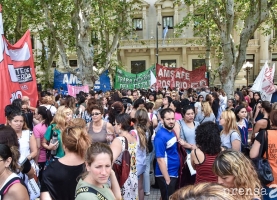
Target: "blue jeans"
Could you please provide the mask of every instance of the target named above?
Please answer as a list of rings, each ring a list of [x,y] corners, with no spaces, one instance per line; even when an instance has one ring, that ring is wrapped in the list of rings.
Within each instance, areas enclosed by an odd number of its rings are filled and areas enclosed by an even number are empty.
[[[277,200],[277,188],[270,188],[266,186],[264,186],[263,189],[262,194],[263,200]]]
[[[146,193],[150,193],[150,173],[149,175],[150,171],[150,155],[149,153],[146,157],[146,168],[144,173],[143,174],[143,184],[144,192]]]

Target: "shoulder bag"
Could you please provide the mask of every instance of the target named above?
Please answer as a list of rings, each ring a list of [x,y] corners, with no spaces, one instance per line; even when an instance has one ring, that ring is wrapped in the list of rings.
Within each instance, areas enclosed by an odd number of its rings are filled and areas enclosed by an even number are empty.
[[[128,141],[125,136],[124,138],[125,140],[125,148],[122,153],[122,159],[121,164],[114,163],[113,165],[113,169],[117,178],[118,182],[120,187],[122,187],[128,178],[129,177],[130,169],[130,164],[131,156],[128,150]]]
[[[268,161],[268,135],[267,130],[263,130],[263,134],[261,144],[259,151],[259,154],[257,158],[253,159],[252,160],[257,172],[259,178],[262,184],[262,185],[266,185],[274,181],[274,179],[271,167]],[[263,158],[262,152],[265,145],[266,145],[266,158]],[[260,133],[262,133],[261,131]]]
[[[89,192],[95,194],[99,200],[108,200],[103,194],[91,187],[82,187],[80,188],[76,191],[75,198],[81,193]]]

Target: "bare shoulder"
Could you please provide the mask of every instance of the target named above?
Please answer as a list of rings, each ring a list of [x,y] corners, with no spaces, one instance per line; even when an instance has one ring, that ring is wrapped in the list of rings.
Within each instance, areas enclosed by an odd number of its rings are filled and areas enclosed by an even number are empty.
[[[26,187],[24,186],[20,183],[16,183],[11,186],[6,194],[4,199],[12,199],[21,200],[25,200],[29,199],[29,197]]]

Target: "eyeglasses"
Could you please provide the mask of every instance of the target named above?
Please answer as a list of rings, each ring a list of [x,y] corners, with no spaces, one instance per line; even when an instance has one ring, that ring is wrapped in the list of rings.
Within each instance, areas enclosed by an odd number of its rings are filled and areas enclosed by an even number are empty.
[[[101,114],[102,113],[91,113],[91,116],[97,116]]]

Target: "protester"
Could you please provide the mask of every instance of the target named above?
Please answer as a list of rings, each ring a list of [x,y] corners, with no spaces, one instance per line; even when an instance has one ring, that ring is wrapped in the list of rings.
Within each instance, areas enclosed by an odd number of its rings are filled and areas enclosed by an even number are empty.
[[[170,103],[169,109],[170,107],[175,113],[175,120],[181,120],[182,118],[182,113],[181,115],[182,110],[180,101],[174,100]]]
[[[258,108],[262,114],[263,116],[263,118],[257,121],[254,127],[252,137],[251,136],[252,141],[252,143],[254,139],[258,132],[263,129],[266,130],[268,130],[270,127],[270,120],[269,116],[272,108],[270,104],[270,102],[266,101],[262,101],[260,107]]]
[[[96,104],[91,107],[92,112],[91,110],[92,121],[88,124],[88,133],[92,141],[96,142],[100,142],[105,143],[112,142],[107,140],[107,135],[112,135],[114,138],[114,128],[110,123],[103,120],[103,109],[102,105]]]
[[[46,150],[42,145],[43,139],[47,129],[51,122],[53,118],[51,113],[50,110],[43,106],[39,106],[35,111],[34,115],[35,119],[39,122],[36,126],[34,126],[33,132],[34,130],[34,135],[36,139],[36,143],[38,151],[37,155],[35,158],[35,160],[39,167],[39,180],[41,181],[42,176],[44,169],[44,168],[46,161]]]
[[[9,200],[26,200],[30,199],[28,193],[28,191],[22,180],[20,178],[16,173],[19,171],[20,167],[18,164],[19,154],[18,150],[15,146],[9,147],[8,145],[4,144],[0,144],[0,157],[1,161],[0,166],[0,174],[1,172],[0,180],[1,184],[0,185],[0,199]]]
[[[276,200],[277,198],[275,194],[277,181],[275,177],[277,177],[277,172],[276,159],[275,152],[277,152],[277,110],[273,110],[270,114],[270,119],[272,123],[271,127],[268,129],[260,129],[260,130],[255,138],[255,140],[250,151],[250,158],[254,159],[258,157],[260,151],[261,151],[261,155],[265,158],[265,153],[267,149],[268,153],[268,157],[267,159],[269,163],[273,173],[274,181],[267,185],[262,186],[266,189],[266,191],[263,195],[263,199],[266,200]],[[263,139],[264,136],[264,145],[262,150],[261,146]],[[267,133],[267,137],[266,138],[265,133]]]
[[[4,144],[8,145],[11,149],[15,148],[19,153],[19,143],[17,135],[13,128],[12,128],[9,126],[0,126],[0,144]],[[18,173],[21,172],[23,178],[23,174],[26,174],[28,177],[28,179],[31,179],[35,177],[35,172],[31,165],[30,161],[27,158],[25,161],[21,166],[19,162],[20,153],[19,155],[18,153],[18,158],[15,158],[18,160],[18,164],[20,165],[20,170],[14,173]]]
[[[240,132],[241,140],[241,144],[244,145],[248,145],[248,128],[249,126],[247,118],[247,113],[246,108],[242,105],[235,107],[235,112],[237,123],[238,128]]]
[[[226,110],[230,110],[234,112],[235,107],[236,103],[236,100],[234,99],[229,99],[227,103],[227,107]]]
[[[143,187],[145,186],[147,189],[146,188],[146,193],[150,193],[150,175],[149,177],[150,169],[150,159],[149,154],[147,151],[147,146],[150,133],[149,126],[150,124],[147,111],[144,109],[138,109],[135,114],[135,119],[134,130],[131,130],[130,133],[132,135],[136,138],[137,142],[136,163],[137,168],[138,184],[139,199],[142,200],[144,199],[144,191]],[[144,177],[146,178],[144,181]]]
[[[136,165],[137,139],[132,136],[129,132],[131,129],[131,118],[128,114],[124,113],[125,114],[120,114],[116,116],[115,123],[115,132],[120,136],[115,138],[110,146],[113,153],[113,162],[117,163],[117,164],[121,165],[123,152],[125,149],[125,143],[127,139],[128,145],[128,150],[131,156],[130,165],[130,172],[128,178],[125,182],[123,186],[121,188],[121,195],[123,200],[136,199],[138,199],[138,183],[137,170]]]
[[[62,134],[62,140],[65,153],[65,156],[51,163],[46,169],[42,178],[41,187],[41,193],[40,200],[58,199],[75,200],[75,189],[77,185],[77,179],[82,173],[85,166],[84,159],[85,153],[91,143],[90,139],[84,127],[79,125],[73,122],[74,127],[69,126],[63,129]]]
[[[243,199],[247,200],[252,199],[260,199],[261,185],[257,173],[254,168],[251,161],[244,156],[241,152],[232,150],[225,150],[219,154],[214,162],[213,167],[213,171],[218,177],[218,183],[224,186],[229,189],[225,191],[228,191],[234,196],[238,199]]]
[[[175,192],[175,186],[177,182],[178,172],[180,164],[180,161],[177,149],[177,138],[174,133],[173,130],[175,123],[174,111],[170,108],[166,108],[161,111],[161,118],[163,122],[163,125],[156,134],[154,141],[155,148],[157,161],[155,172],[155,175],[157,178],[162,200],[168,200],[169,196]]]
[[[102,143],[97,142],[93,142],[86,152],[85,158],[86,168],[86,172],[82,176],[82,177],[79,181],[75,191],[76,196],[75,200],[85,200],[98,199],[101,197],[108,199],[121,199],[120,187],[116,178],[115,173],[112,169],[113,154],[110,148],[106,145]],[[84,190],[84,188],[91,188],[98,193]],[[111,190],[107,183],[110,178]]]
[[[35,162],[33,159],[36,157],[37,153],[37,147],[36,140],[33,133],[28,129],[21,112],[14,111],[8,116],[7,117],[9,126],[14,129],[17,135],[19,143],[19,147],[20,155],[19,162],[21,166],[25,161],[27,159],[29,160],[31,164],[35,167]]]
[[[199,122],[199,124],[202,124],[203,122],[210,121],[215,122],[215,116],[211,107],[209,103],[210,102],[202,102],[201,111],[199,112],[198,113],[195,118],[195,121]]]
[[[196,144],[197,148],[192,151],[191,156],[191,162],[193,167],[196,171],[196,179],[195,184],[197,184],[203,182],[217,182],[217,177],[213,174],[212,170],[212,166],[214,161],[216,157],[220,152],[221,151],[221,147],[220,132],[218,127],[214,122],[208,121],[209,122],[205,122],[198,126],[195,132],[196,136],[195,141],[196,139]]]
[[[204,99],[204,96],[202,95],[198,95],[196,103],[194,105],[195,109],[195,113],[196,115],[201,112],[202,108],[202,103]]]
[[[227,192],[225,187],[219,184],[213,183],[199,183],[201,184],[194,185],[190,185],[182,188],[178,190],[172,195],[170,196],[169,200],[234,200],[238,199],[236,198],[231,194]]]
[[[52,150],[56,150],[56,155],[52,155],[54,156],[50,159],[52,160],[60,158],[64,156],[63,144],[61,139],[62,135],[61,133],[72,119],[72,114],[73,116],[72,110],[69,108],[64,106],[60,106],[57,111],[50,126],[48,127],[43,139],[42,146],[46,149],[50,151]],[[58,141],[54,143],[51,142],[53,142],[52,139],[54,132],[57,133],[57,137]]]
[[[236,118],[234,112],[229,110],[227,111],[222,112],[219,123],[223,128],[223,129],[221,132],[221,142],[223,147],[226,148],[231,148],[234,150],[240,151],[241,149],[241,137],[239,133],[238,127],[236,122]]]

